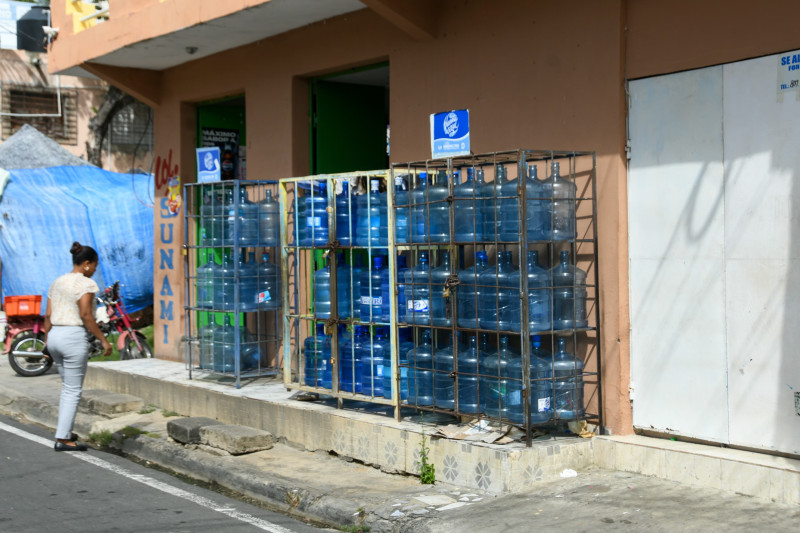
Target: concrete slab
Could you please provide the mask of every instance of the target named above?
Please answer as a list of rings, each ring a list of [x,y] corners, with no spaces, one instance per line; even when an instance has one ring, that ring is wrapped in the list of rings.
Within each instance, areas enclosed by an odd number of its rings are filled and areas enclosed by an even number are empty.
[[[84,390],[82,394],[81,402],[79,407],[87,411],[107,416],[136,411],[140,411],[145,404],[141,398],[127,394],[120,393],[103,390]]]
[[[218,425],[207,425],[199,429],[200,439],[203,444],[224,450],[233,455],[240,455],[259,451],[268,450],[273,447],[275,441],[271,433],[262,430],[236,425],[216,424]]]
[[[203,443],[199,432],[203,428],[209,426],[222,424],[222,422],[206,417],[186,417],[182,418],[172,419],[167,422],[167,431],[169,436],[178,442],[186,444],[198,444]]]

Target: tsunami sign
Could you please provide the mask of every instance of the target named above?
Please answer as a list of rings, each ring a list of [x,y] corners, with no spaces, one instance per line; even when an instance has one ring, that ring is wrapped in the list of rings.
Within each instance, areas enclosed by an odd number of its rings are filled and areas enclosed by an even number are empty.
[[[471,153],[470,149],[469,110],[453,110],[445,112],[431,114],[430,119],[432,158],[440,158],[467,155]]]

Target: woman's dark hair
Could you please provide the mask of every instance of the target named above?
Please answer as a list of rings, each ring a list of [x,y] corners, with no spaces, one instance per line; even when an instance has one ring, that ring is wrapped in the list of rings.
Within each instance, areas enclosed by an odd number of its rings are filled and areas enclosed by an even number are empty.
[[[73,257],[73,265],[79,265],[87,261],[93,263],[98,261],[98,254],[91,246],[84,246],[75,241],[70,248],[70,252]]]

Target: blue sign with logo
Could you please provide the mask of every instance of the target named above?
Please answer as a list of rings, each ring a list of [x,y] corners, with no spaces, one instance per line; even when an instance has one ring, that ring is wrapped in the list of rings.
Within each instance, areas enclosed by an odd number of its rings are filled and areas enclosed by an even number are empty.
[[[202,183],[216,182],[221,181],[220,152],[219,147],[205,147],[196,149],[198,176],[197,182]]]
[[[471,153],[470,149],[469,110],[454,110],[430,115],[432,158],[440,158],[467,155]]]

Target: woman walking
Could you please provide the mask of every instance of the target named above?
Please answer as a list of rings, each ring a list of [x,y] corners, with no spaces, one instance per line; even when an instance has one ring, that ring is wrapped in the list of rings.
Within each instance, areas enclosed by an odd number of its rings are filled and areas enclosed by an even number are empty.
[[[71,272],[56,279],[50,287],[44,323],[46,346],[62,379],[62,387],[54,449],[58,451],[85,451],[87,446],[76,443],[77,437],[72,431],[81,394],[89,356],[89,342],[87,338],[87,330],[102,342],[104,356],[111,355],[112,347],[100,330],[95,319],[95,293],[100,289],[92,278],[98,265],[98,254],[93,248],[74,242],[70,250],[73,258],[73,268]]]

